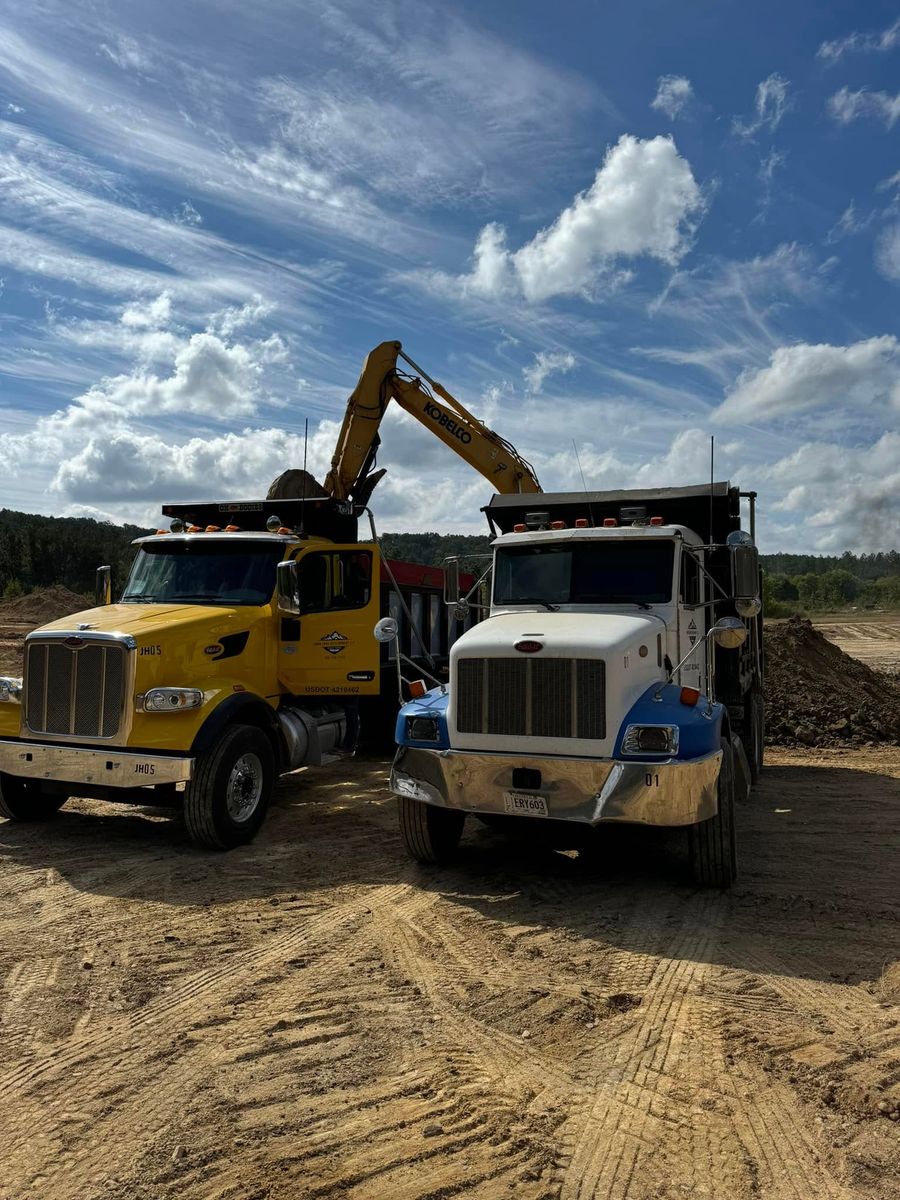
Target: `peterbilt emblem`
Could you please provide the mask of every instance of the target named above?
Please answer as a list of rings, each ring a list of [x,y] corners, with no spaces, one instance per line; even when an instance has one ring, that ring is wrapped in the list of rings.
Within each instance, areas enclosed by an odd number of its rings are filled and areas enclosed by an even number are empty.
[[[85,639],[75,636],[71,636],[64,639],[64,644],[71,649],[80,649],[86,644]]]
[[[213,644],[205,646],[204,653],[207,655],[213,655],[218,653],[222,650],[222,646],[219,644]]]

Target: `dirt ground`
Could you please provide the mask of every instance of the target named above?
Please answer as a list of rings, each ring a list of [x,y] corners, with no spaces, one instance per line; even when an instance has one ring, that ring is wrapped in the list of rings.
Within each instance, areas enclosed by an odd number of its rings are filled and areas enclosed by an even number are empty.
[[[850,613],[816,615],[812,623],[822,634],[846,653],[864,662],[872,668],[900,673],[900,613],[894,612]]]
[[[900,945],[897,900],[900,825],[900,749],[772,754],[762,785],[740,809],[742,877],[731,894],[701,893],[688,883],[681,839],[619,829],[581,856],[511,841],[473,822],[458,866],[442,870],[411,866],[402,852],[382,761],[360,761],[282,780],[269,821],[255,844],[223,856],[194,850],[180,821],[153,812],[75,800],[47,827],[0,824],[0,975],[3,979],[0,1078],[0,1195],[5,1200],[310,1200],[321,1198],[602,1200],[900,1197]]]

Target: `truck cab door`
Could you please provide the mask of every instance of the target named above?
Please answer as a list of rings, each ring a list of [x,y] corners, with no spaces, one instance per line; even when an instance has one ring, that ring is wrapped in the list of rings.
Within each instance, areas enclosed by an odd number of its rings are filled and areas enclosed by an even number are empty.
[[[706,580],[695,556],[682,546],[680,557],[680,572],[678,601],[679,607],[679,643],[676,662],[690,654],[679,672],[679,683],[704,691],[706,672],[706,651],[707,609],[701,606],[706,598]]]
[[[285,691],[297,695],[345,696],[377,694],[379,687],[379,643],[373,638],[373,628],[380,615],[380,560],[377,546],[369,544],[347,544],[298,550],[299,616],[281,619],[278,660],[278,678]]]

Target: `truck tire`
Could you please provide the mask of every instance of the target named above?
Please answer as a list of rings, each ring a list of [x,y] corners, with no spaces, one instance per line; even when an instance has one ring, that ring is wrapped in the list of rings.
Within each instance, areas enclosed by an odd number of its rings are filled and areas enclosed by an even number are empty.
[[[764,763],[765,735],[765,708],[762,693],[758,690],[753,690],[750,695],[748,706],[748,729],[749,735],[748,758],[752,783],[758,783]]]
[[[185,788],[184,815],[189,835],[197,844],[214,849],[226,850],[251,841],[261,826],[270,802],[275,778],[275,761],[272,745],[264,732],[254,726],[234,725],[227,728],[219,741],[198,757],[192,778]]]
[[[451,860],[458,846],[462,833],[466,814],[458,810],[441,808],[404,796],[398,796],[400,832],[406,848],[411,857],[424,864],[445,864]]]
[[[718,814],[713,818],[689,827],[689,843],[691,864],[695,882],[702,887],[729,888],[737,876],[736,844],[734,818],[734,775],[733,754],[730,742],[723,738],[720,743],[723,754],[717,786]]]
[[[0,773],[0,815],[11,821],[26,822],[42,821],[53,817],[68,799],[66,795],[58,793],[45,793],[42,781]]]

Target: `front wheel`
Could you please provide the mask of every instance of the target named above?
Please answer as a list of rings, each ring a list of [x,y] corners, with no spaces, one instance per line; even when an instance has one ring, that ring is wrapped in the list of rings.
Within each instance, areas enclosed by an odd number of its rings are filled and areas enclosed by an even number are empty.
[[[465,813],[452,809],[446,809],[421,802],[405,796],[398,796],[400,830],[405,846],[411,857],[424,864],[445,864],[452,859],[460,841],[465,820]]]
[[[0,815],[12,821],[23,822],[34,822],[46,820],[54,816],[68,798],[65,794],[44,792],[42,781],[0,773]]]
[[[692,871],[697,884],[703,887],[729,888],[737,876],[737,865],[734,814],[734,771],[733,752],[729,741],[723,738],[720,743],[723,754],[717,784],[718,813],[715,817],[689,827],[689,842]]]
[[[249,842],[259,830],[270,801],[275,779],[275,760],[272,746],[264,731],[252,726],[238,725],[226,730],[221,740],[198,758],[193,777],[185,789],[184,810],[185,822],[192,841],[210,848],[224,850]]]

